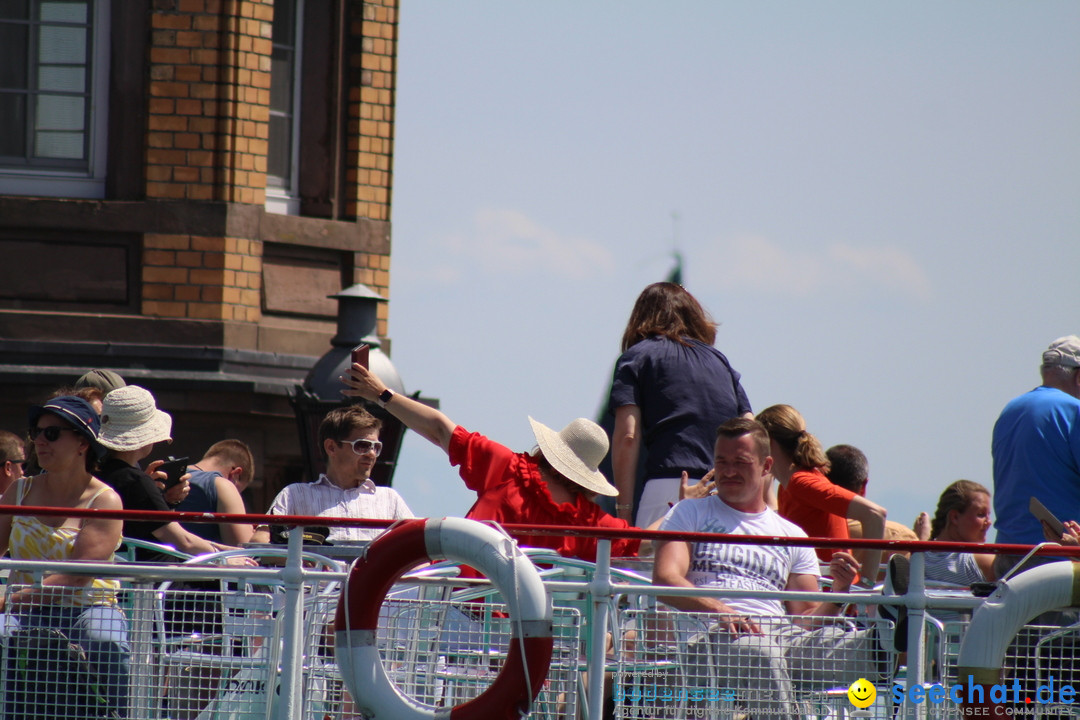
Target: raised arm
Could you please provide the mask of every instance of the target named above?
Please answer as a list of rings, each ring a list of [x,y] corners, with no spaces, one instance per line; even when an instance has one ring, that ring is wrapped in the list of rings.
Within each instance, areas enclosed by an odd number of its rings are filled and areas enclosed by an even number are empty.
[[[398,393],[394,393],[391,399],[384,404],[384,408],[408,427],[449,453],[450,440],[456,425],[445,415],[437,410]],[[349,397],[358,397],[377,403],[381,394],[388,389],[383,382],[366,368],[358,364],[354,363],[346,375],[340,378],[348,388],[342,393]]]

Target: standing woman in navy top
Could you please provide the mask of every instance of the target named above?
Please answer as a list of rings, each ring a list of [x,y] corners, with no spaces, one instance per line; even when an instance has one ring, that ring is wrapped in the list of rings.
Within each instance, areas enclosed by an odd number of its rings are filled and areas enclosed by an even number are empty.
[[[609,403],[616,416],[611,446],[614,483],[619,492],[616,504],[617,516],[644,528],[663,516],[678,499],[682,472],[699,481],[712,467],[716,428],[731,418],[752,413],[750,404],[740,382],[740,376],[714,346],[717,325],[694,297],[681,286],[667,281],[646,286],[636,301],[622,339],[622,354],[616,365]],[[646,453],[643,488],[637,476],[638,460],[643,445]]]

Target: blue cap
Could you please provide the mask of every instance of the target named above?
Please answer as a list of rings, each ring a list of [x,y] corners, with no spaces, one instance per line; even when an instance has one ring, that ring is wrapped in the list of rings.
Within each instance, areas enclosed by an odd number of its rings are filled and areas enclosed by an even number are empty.
[[[51,413],[70,424],[75,431],[87,439],[99,456],[105,451],[98,443],[98,436],[100,429],[100,417],[96,410],[85,400],[76,396],[61,396],[50,400],[43,405],[31,407],[29,411],[29,423],[31,427],[35,426],[39,418],[46,413]]]

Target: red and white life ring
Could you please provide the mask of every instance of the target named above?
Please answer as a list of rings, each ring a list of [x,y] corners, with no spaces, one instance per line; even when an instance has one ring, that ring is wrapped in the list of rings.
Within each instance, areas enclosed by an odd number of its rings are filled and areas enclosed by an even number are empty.
[[[359,709],[374,718],[392,720],[444,719],[463,720],[516,719],[531,705],[546,678],[552,654],[552,602],[535,567],[510,539],[485,524],[460,518],[445,518],[438,520],[419,519],[406,521],[376,539],[356,562],[338,604],[335,620],[335,655],[343,679]],[[376,642],[376,631],[381,604],[393,584],[405,572],[423,561],[446,559],[467,563],[489,578],[503,595],[510,609],[512,635],[504,666],[490,687],[477,697],[453,708],[435,708],[402,693],[387,676]]]
[[[967,686],[969,675],[973,686],[982,686],[981,702],[964,703],[970,706],[988,708],[977,713],[990,717],[1007,717],[1006,705],[990,700],[990,688],[1001,681],[1001,671],[1006,651],[1019,629],[1041,613],[1062,608],[1080,606],[1080,563],[1065,561],[1040,565],[1018,574],[999,584],[997,588],[974,613],[961,645],[956,670],[958,682]],[[974,715],[977,711],[967,710],[963,715]]]

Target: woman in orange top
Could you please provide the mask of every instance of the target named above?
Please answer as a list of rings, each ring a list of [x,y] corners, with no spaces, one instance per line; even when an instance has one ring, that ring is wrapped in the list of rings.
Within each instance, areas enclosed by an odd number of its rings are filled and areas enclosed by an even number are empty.
[[[780,515],[797,524],[811,537],[849,538],[847,519],[853,519],[862,522],[864,538],[884,538],[886,513],[884,508],[849,490],[833,484],[825,475],[830,463],[821,444],[807,429],[802,415],[790,405],[774,405],[762,411],[756,418],[769,432],[774,476],[780,484],[778,495],[778,511]],[[878,576],[881,556],[880,550],[866,552],[860,572],[862,583],[872,585]],[[835,549],[817,549],[818,558],[824,562],[830,562]]]

